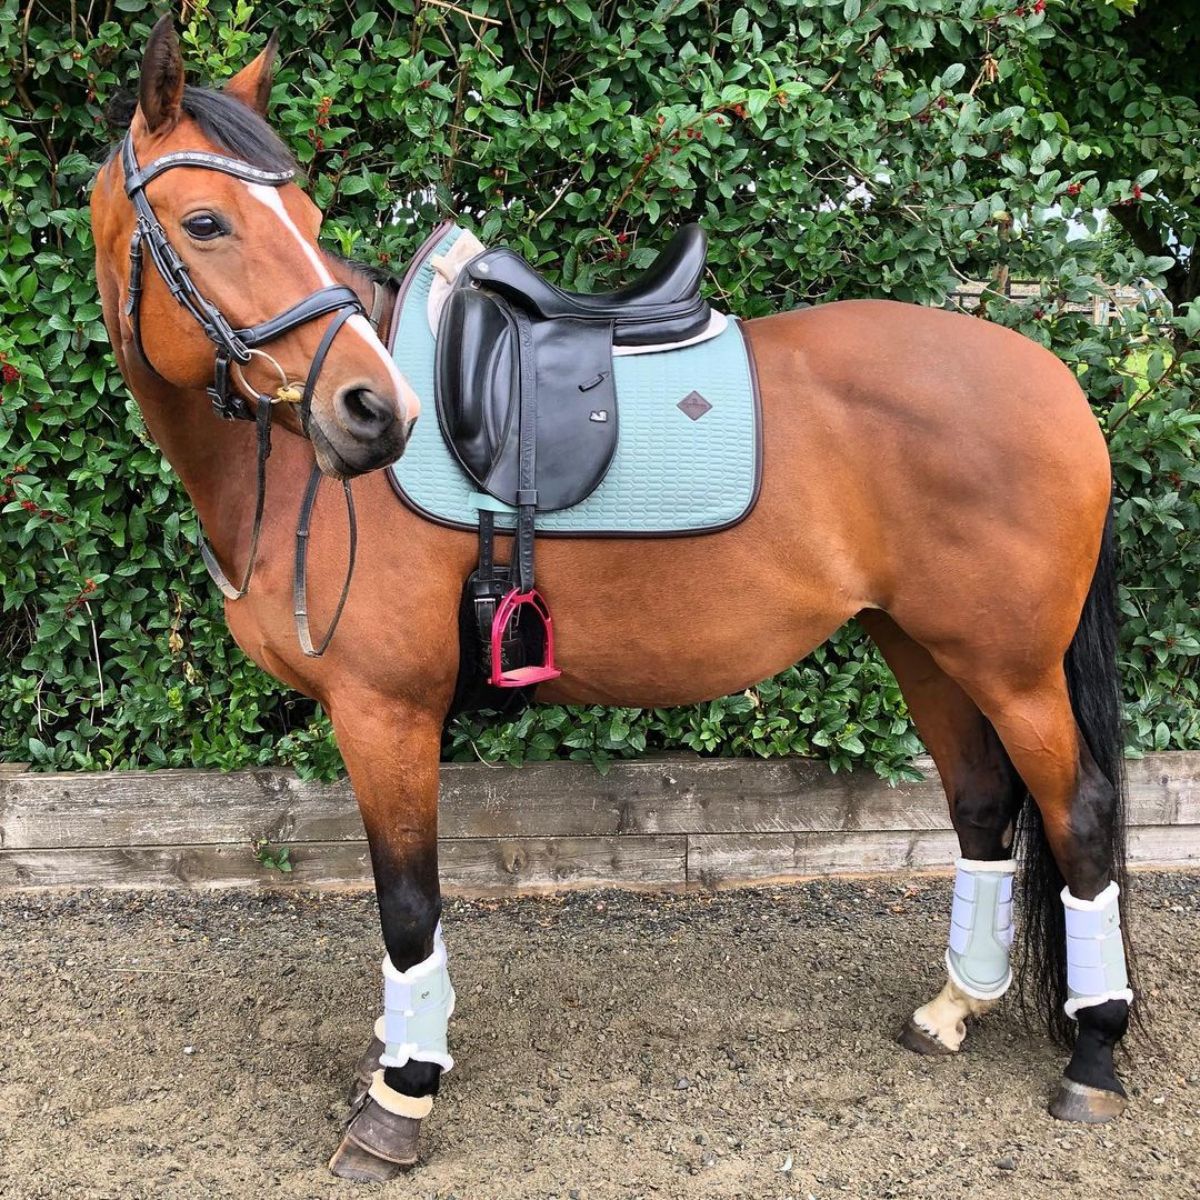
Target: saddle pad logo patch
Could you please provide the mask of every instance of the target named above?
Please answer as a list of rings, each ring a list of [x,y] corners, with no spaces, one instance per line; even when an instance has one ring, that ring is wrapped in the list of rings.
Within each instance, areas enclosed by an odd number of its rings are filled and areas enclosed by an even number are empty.
[[[697,421],[710,411],[713,407],[711,403],[697,391],[693,390],[675,406],[693,421]]]

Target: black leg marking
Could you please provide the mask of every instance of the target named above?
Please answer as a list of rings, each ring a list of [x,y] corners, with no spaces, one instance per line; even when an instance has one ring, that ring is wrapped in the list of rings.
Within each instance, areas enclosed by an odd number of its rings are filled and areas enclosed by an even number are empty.
[[[1082,1085],[1114,1092],[1124,1098],[1127,1094],[1114,1070],[1113,1053],[1116,1045],[1125,1034],[1129,1023],[1129,1006],[1124,1000],[1109,1000],[1104,1003],[1080,1009],[1077,1014],[1078,1029],[1072,1057],[1064,1073],[1067,1079]]]
[[[431,855],[422,855],[416,860],[395,867],[378,855],[375,872],[381,922],[385,945],[393,966],[402,972],[427,958],[433,951],[434,933],[442,911],[435,852]],[[417,1097],[438,1094],[442,1068],[436,1064],[411,1060],[401,1068],[385,1068],[384,1080],[389,1087],[405,1095]]]
[[[991,724],[981,716],[978,744],[963,747],[963,755],[951,798],[951,816],[963,857],[986,862],[1012,858],[1016,820],[1027,791]]]

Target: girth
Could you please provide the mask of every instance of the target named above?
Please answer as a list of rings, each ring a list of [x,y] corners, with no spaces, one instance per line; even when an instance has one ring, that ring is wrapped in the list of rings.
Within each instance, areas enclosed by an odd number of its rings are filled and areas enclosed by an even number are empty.
[[[157,375],[144,345],[140,325],[142,278],[146,252],[175,300],[194,318],[216,350],[213,383],[206,389],[216,413],[223,418],[256,421],[256,490],[255,513],[246,568],[239,584],[232,584],[203,538],[199,549],[207,571],[228,600],[238,600],[247,593],[254,568],[265,504],[266,461],[270,453],[270,422],[273,403],[299,402],[301,428],[308,437],[313,394],[334,338],[349,318],[366,312],[356,292],[342,284],[321,288],[258,325],[235,329],[212,301],[200,292],[181,256],[171,244],[144,191],[148,183],[172,168],[212,169],[252,184],[280,187],[292,181],[295,171],[267,171],[239,159],[198,150],[169,153],[140,168],[129,132],[120,145],[125,191],[134,207],[137,221],[130,248],[130,276],[125,311],[130,320],[135,349],[146,366]],[[302,389],[293,388],[281,371],[280,386],[272,396],[257,392],[253,411],[245,395],[235,389],[233,371],[248,364],[256,351],[303,325],[332,314],[334,319],[328,325],[312,360]],[[354,566],[357,527],[349,480],[342,480],[350,530],[350,553],[347,573],[334,616],[319,646],[314,646],[309,630],[306,594],[306,565],[309,525],[321,477],[320,468],[314,463],[298,519],[293,606],[298,637],[304,654],[318,658],[330,644],[345,604]]]

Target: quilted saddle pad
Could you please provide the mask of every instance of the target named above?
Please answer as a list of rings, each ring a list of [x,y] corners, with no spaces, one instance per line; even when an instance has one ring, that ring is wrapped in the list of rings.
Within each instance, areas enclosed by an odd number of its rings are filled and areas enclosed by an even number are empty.
[[[619,417],[618,446],[607,474],[591,496],[570,509],[537,515],[539,536],[667,536],[712,532],[734,526],[752,510],[758,494],[761,466],[759,405],[750,351],[737,320],[720,317],[715,329],[693,344],[615,355],[613,362]],[[445,526],[473,530],[478,526],[478,491],[444,440],[437,419],[434,394],[436,323],[448,286],[444,278],[459,241],[459,263],[482,248],[464,229],[449,224],[438,229],[418,252],[403,281],[392,326],[391,352],[397,365],[422,402],[423,414],[401,459],[388,469],[399,498],[420,516]],[[513,526],[516,514],[489,498],[498,530]]]

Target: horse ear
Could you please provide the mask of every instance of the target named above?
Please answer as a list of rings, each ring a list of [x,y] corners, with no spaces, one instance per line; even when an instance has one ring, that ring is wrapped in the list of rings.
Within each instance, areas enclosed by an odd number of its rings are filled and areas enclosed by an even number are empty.
[[[166,15],[156,23],[148,40],[142,63],[138,108],[149,132],[171,127],[179,118],[184,87],[184,71],[179,43],[171,15]]]
[[[273,70],[278,50],[278,34],[276,30],[271,34],[263,51],[225,84],[224,91],[261,115],[266,117],[272,83]]]

